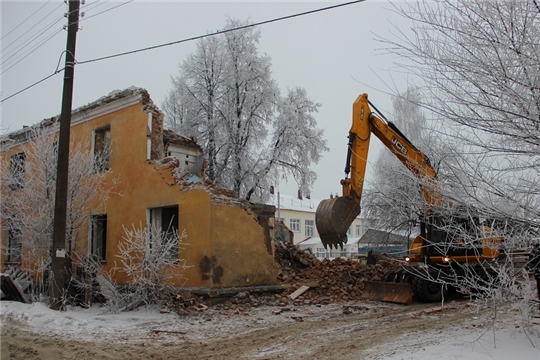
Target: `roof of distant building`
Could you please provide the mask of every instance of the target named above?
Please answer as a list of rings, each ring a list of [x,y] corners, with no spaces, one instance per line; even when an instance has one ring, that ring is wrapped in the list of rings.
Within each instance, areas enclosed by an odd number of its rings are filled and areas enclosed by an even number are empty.
[[[319,204],[323,199],[313,199],[304,197],[301,199],[296,196],[293,196],[281,194],[279,196],[279,204],[278,201],[278,194],[271,194],[269,199],[268,204],[274,205],[277,209],[278,207],[283,210],[290,210],[307,212],[311,213],[315,213],[317,208]],[[360,214],[358,217],[362,217]]]
[[[369,228],[366,232],[360,239],[360,243],[371,244],[379,244],[377,245],[386,244],[401,245],[407,243],[407,236],[399,233],[390,231],[380,230]]]

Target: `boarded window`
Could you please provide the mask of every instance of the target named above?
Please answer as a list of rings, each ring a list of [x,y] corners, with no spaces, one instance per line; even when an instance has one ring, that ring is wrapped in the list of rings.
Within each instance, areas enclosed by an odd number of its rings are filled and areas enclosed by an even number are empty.
[[[110,132],[110,127],[106,127],[94,130],[94,172],[103,172],[109,170],[110,146],[111,141]]]
[[[161,251],[171,260],[178,260],[178,254],[178,206],[173,206],[163,207],[150,209],[150,221],[152,228],[151,234],[152,238],[150,244],[151,249]]]
[[[24,188],[25,184],[25,176],[26,154],[21,152],[16,154],[12,155],[10,159],[10,173],[9,186],[10,190],[14,190]]]
[[[90,230],[91,231],[90,238],[90,253],[102,262],[107,260],[106,259],[107,229],[107,214],[102,214],[100,215],[92,215],[90,218],[91,225]]]

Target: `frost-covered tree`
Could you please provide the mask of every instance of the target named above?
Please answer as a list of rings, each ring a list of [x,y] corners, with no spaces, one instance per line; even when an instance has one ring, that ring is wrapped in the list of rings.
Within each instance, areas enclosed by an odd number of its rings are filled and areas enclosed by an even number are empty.
[[[319,106],[308,98],[305,90],[298,88],[289,90],[285,98],[281,98],[278,86],[271,77],[271,57],[259,53],[257,47],[261,32],[252,27],[232,30],[249,24],[238,20],[228,19],[224,34],[203,39],[198,42],[196,51],[180,65],[180,73],[173,81],[173,87],[164,105],[168,126],[173,127],[181,120],[181,126],[175,128],[185,136],[196,136],[204,149],[207,161],[206,176],[220,186],[230,188],[237,196],[260,200],[266,196],[269,185],[267,179],[269,174],[276,176],[293,176],[303,188],[308,189],[317,177],[308,167],[319,160],[321,152],[327,150],[322,131],[318,129],[313,115]],[[290,154],[302,155],[292,160]]]
[[[125,298],[121,300],[122,306],[137,306],[143,304],[149,304],[160,303],[168,299],[175,290],[173,280],[184,282],[188,279],[181,274],[187,267],[185,260],[179,257],[180,250],[186,245],[183,241],[187,236],[185,230],[181,233],[173,229],[164,230],[158,226],[154,225],[149,227],[138,227],[124,228],[124,237],[119,246],[118,260],[121,265],[116,270],[123,272],[130,278],[129,288]]]
[[[202,38],[198,43],[195,53],[190,55],[180,66],[180,75],[172,80],[173,86],[163,106],[166,117],[166,125],[173,130],[183,134],[196,135],[200,143],[204,145],[207,164],[206,174],[211,180],[215,181],[219,179],[223,169],[218,159],[223,158],[224,146],[224,130],[223,125],[218,118],[217,105],[223,95],[225,75],[224,45],[222,40],[217,37]]]
[[[18,244],[5,244],[7,253],[15,256],[16,262],[22,261],[24,267],[39,277],[50,265],[53,227],[56,171],[58,145],[56,133],[51,129],[36,127],[28,131],[27,142],[23,144],[17,154],[3,159],[1,177],[2,195],[1,208],[2,227],[13,234],[17,234]],[[85,255],[77,252],[78,231],[88,215],[102,207],[114,189],[115,179],[112,184],[105,184],[107,173],[93,171],[107,161],[105,153],[92,156],[89,149],[80,143],[72,141],[70,148],[66,235],[66,248],[68,259],[77,262]],[[2,153],[6,153],[10,139],[2,138]]]
[[[453,187],[452,192],[472,202],[485,206],[501,216],[526,221],[539,218],[540,202],[540,177],[538,162],[540,150],[540,15],[540,3],[536,0],[512,1],[498,1],[442,0],[408,3],[397,8],[402,15],[413,22],[413,36],[408,37],[402,32],[393,40],[384,39],[390,51],[408,60],[404,66],[421,80],[418,85],[422,92],[421,105],[432,113],[437,123],[433,131],[439,134],[441,167],[449,178],[447,185]]]
[[[418,221],[425,211],[425,202],[417,178],[387,149],[382,149],[373,165],[374,173],[362,200],[362,206],[366,216],[378,220],[378,224],[389,229],[410,230],[418,225]],[[429,141],[426,126],[426,118],[418,104],[420,97],[418,90],[414,88],[409,88],[402,94],[398,94],[392,98],[393,110],[393,115],[391,120],[402,133],[408,138],[411,143],[421,151],[427,154]]]
[[[432,148],[440,162],[439,173],[443,177],[446,197],[466,205],[465,216],[480,220],[480,224],[460,239],[464,245],[482,243],[482,225],[489,225],[493,230],[488,235],[503,238],[501,250],[508,253],[516,249],[528,249],[533,244],[539,242],[538,221],[540,213],[540,178],[538,157],[540,150],[540,5],[537,0],[510,1],[450,0],[415,2],[397,5],[396,10],[412,23],[412,36],[399,30],[393,39],[381,39],[387,46],[388,51],[399,56],[401,65],[410,74],[414,74],[421,94],[419,103],[434,120],[430,130],[438,138],[436,147]],[[460,289],[493,299],[518,301],[527,297],[522,286],[518,286],[511,257],[505,257],[505,262],[485,262],[483,275],[471,273],[444,280]],[[449,223],[444,230],[460,233],[460,226]]]
[[[186,88],[183,83],[179,83],[176,79],[172,79],[174,90],[170,92],[163,103],[163,107],[166,119],[166,124],[169,129],[178,133],[182,132],[187,116],[187,107],[186,101],[187,97],[185,95]]]

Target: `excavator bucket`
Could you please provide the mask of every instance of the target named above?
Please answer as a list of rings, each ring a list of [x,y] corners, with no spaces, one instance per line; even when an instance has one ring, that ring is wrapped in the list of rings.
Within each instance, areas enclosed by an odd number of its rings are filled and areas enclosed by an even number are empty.
[[[337,249],[338,245],[342,247],[344,243],[347,243],[347,231],[354,220],[360,213],[360,204],[349,196],[345,196],[321,201],[316,211],[315,218],[316,226],[323,245],[327,248],[327,245],[333,246]]]
[[[402,304],[408,304],[412,302],[412,289],[410,285],[405,283],[385,282],[376,282],[366,281],[364,284],[364,291],[362,297],[366,299],[380,301]]]

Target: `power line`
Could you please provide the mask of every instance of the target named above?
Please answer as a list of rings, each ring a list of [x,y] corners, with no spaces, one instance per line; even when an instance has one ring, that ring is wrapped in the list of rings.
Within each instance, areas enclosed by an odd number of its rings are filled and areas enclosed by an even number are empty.
[[[182,43],[201,39],[230,32],[244,29],[258,26],[302,16],[324,11],[362,2],[366,0],[358,0],[317,9],[304,12],[281,17],[259,22],[230,29],[223,30],[208,34],[193,37],[157,45],[138,49],[120,53],[97,58],[83,61],[78,61],[77,64],[84,64],[118,57],[161,48]]]
[[[63,31],[63,29],[59,29],[54,33],[44,40],[39,44],[33,47],[35,48],[30,49],[25,53],[21,55],[23,57],[16,59],[16,60],[13,64],[6,69],[3,69],[0,75],[4,74],[7,71],[20,63],[21,60],[29,55],[38,49],[58,34]],[[3,68],[7,65],[2,64]],[[12,58],[10,56],[10,58],[6,60],[6,62],[10,59]]]
[[[93,9],[103,5],[104,4],[110,1],[111,0],[107,0],[103,1],[97,0],[97,1],[92,3],[88,3],[84,5],[81,5],[81,10],[85,10],[85,12]]]
[[[57,65],[56,71],[51,74],[15,93],[7,97],[0,100],[0,104],[9,99],[45,81],[63,71],[66,68],[58,69]],[[62,28],[38,45],[28,53],[24,55],[27,56],[36,50],[65,28],[70,25],[69,23],[67,26]],[[34,28],[41,22],[62,5],[61,4],[49,13],[37,23],[23,34],[13,41],[10,45],[21,38],[27,33]],[[129,0],[129,1],[113,7],[91,16],[89,18],[96,16],[128,3],[132,2],[134,0]],[[86,6],[96,5],[88,9],[89,10],[94,9],[108,2],[109,0],[104,1],[106,2],[99,2],[99,1]],[[49,29],[60,20],[65,16],[69,17],[70,12],[59,18],[44,31]],[[26,45],[22,47],[19,51],[30,44],[34,40],[40,36],[37,36]],[[17,62],[7,69],[3,70],[0,75],[11,68],[17,64]],[[35,11],[34,14],[46,5],[46,4]],[[33,15],[32,13],[25,21]],[[42,30],[40,35],[44,34]],[[4,61],[8,61],[11,57],[10,58]],[[19,24],[16,28],[20,26]],[[14,28],[10,33],[14,30]]]
[[[18,37],[17,39],[13,40],[10,44],[6,45],[3,49],[4,55],[6,50],[7,49],[17,41],[20,39],[33,29],[40,23],[42,22],[60,7],[64,5],[62,3],[56,7],[46,15],[29,29]],[[54,21],[54,23],[44,30],[43,29],[38,31],[38,35],[44,31],[48,30],[50,27],[63,18],[63,16]]]
[[[64,70],[64,68],[58,70],[46,77],[42,79],[11,95],[5,98],[1,99],[0,100],[0,104],[9,99],[33,87],[50,78]]]
[[[68,17],[70,13],[67,13],[58,18],[45,29],[40,30],[34,37],[29,40],[28,39],[26,44],[21,44],[17,47],[7,52],[4,51],[3,56],[5,58],[2,63],[3,70],[1,70],[0,75],[5,73],[10,69],[19,64],[20,61],[31,54],[45,44],[69,25],[64,26],[38,44],[31,49],[25,51],[24,53],[20,54],[19,53],[33,42],[43,35],[64,17]],[[105,13],[111,10],[129,3],[135,0],[130,0],[128,1],[88,17],[89,18]],[[35,27],[59,7],[56,7],[55,9],[23,34],[12,43],[8,47],[14,44],[15,41],[19,39]],[[104,2],[98,2],[87,5],[88,6],[95,5],[89,9],[94,9],[108,2],[108,0]],[[18,50],[10,56],[6,58],[5,57],[14,50]],[[10,62],[14,63],[9,66]],[[38,8],[34,14],[39,10]],[[58,5],[62,7],[62,4]]]
[[[0,40],[3,40],[14,31],[20,27],[22,25],[29,19],[38,12],[50,2],[52,0],[48,0],[48,1],[30,15],[24,20],[21,22],[10,31],[4,35],[2,37]]]
[[[230,29],[219,31],[209,34],[197,36],[176,41],[139,49],[130,51],[107,56],[83,61],[77,62],[76,60],[76,64],[84,64],[127,55],[159,48],[200,39],[212,36],[223,34],[234,31],[253,27],[297,17],[324,11],[346,6],[366,1],[364,0],[358,0],[349,2],[330,6],[277,18],[259,22]],[[63,69],[56,71],[50,75],[5,98],[0,99],[0,104],[9,99],[31,88],[61,72]]]
[[[50,35],[40,43],[35,45],[30,49],[26,50],[22,54],[18,54],[40,37],[45,35],[46,30],[47,31],[64,17],[61,17],[57,19],[39,34],[35,35],[31,40],[27,40],[28,43],[19,45],[19,50],[18,50],[6,59],[2,61],[2,65],[3,69],[1,70],[0,75],[4,74],[6,72],[13,67],[18,65],[20,61],[44,45],[62,31],[66,26],[57,30],[56,32]],[[82,22],[83,20],[92,18],[134,1],[135,0],[130,0],[128,1],[117,5],[81,20],[78,22]],[[107,1],[98,3],[93,3],[94,7],[95,8],[106,3],[108,0]],[[25,34],[37,25],[36,23],[32,28],[28,30]],[[69,14],[65,14],[64,16],[69,16]],[[10,50],[12,51],[17,49],[17,48]],[[8,54],[4,53],[4,57]],[[24,34],[19,37],[20,39]],[[51,14],[49,13],[47,16]]]
[[[130,0],[115,6],[108,9],[92,15],[90,16],[84,17],[81,21],[81,22],[83,21],[99,15],[105,13],[121,6],[125,5],[134,1],[135,0]]]

